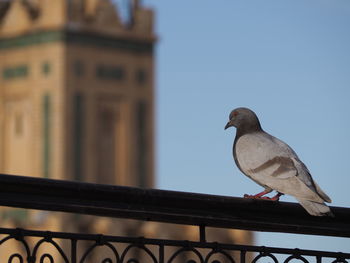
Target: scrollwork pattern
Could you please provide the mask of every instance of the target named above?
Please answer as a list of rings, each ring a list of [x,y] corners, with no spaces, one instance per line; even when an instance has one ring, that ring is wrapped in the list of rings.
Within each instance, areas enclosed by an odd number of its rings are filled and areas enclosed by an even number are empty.
[[[272,259],[274,263],[278,263],[278,260],[277,259],[273,254],[265,252],[262,252],[253,259],[252,263],[254,263],[258,262],[259,259],[264,258],[268,258]]]
[[[209,252],[204,261],[206,263],[220,263],[220,261],[216,260],[210,262],[211,257],[215,255],[221,255],[229,261],[225,261],[223,262],[235,263],[235,261],[232,256],[227,253],[227,252],[223,250],[214,249],[210,252]]]
[[[0,241],[0,246],[11,240],[15,240],[19,242],[22,246],[23,247],[26,254],[26,258],[28,259],[28,262],[30,262],[30,250],[29,246],[26,241],[25,241],[21,230],[17,229],[14,232],[1,240]],[[19,259],[17,260],[21,263],[25,262],[24,261],[23,255],[22,255],[19,253],[15,253],[11,255],[10,255],[8,259],[8,263],[14,263],[14,259]]]
[[[24,262],[23,259],[22,255],[18,254],[20,253],[17,253],[13,254],[9,257],[8,262],[9,263],[13,263],[13,260],[17,258],[18,259],[20,263],[23,263]]]
[[[55,261],[52,255],[51,255],[47,253],[43,254],[40,258],[40,261],[38,262],[42,263],[46,263],[45,260],[46,259],[50,260],[49,261],[49,263],[54,263]]]
[[[292,255],[288,257],[287,258],[284,262],[284,263],[288,263],[292,261],[291,260],[295,259],[301,261],[305,263],[309,263],[309,261],[305,259],[305,258],[300,255]]]
[[[204,260],[202,255],[196,248],[190,247],[186,246],[188,247],[181,248],[179,249],[169,258],[168,263],[172,263],[178,256],[187,252],[191,252],[189,253],[196,255],[199,261],[197,262],[200,263],[204,263]],[[191,259],[192,260],[188,260],[187,263],[197,263],[195,260]]]
[[[103,259],[102,262],[103,263],[119,263],[120,261],[120,259],[118,251],[116,249],[111,243],[99,240],[98,241],[87,249],[79,262],[82,263],[86,262],[88,257],[96,247],[100,247],[104,246],[110,249],[112,252],[115,258],[114,262],[111,258],[108,257]]]
[[[17,263],[91,263],[94,254],[103,258],[97,262],[105,263],[176,263],[180,262],[193,263],[236,263],[238,260],[235,255],[240,256],[240,262],[249,262],[256,263],[267,259],[270,262],[277,263],[281,262],[286,263],[297,261],[304,263],[309,263],[309,257],[315,257],[317,262],[322,262],[324,258],[330,258],[333,263],[348,263],[350,258],[350,254],[344,253],[338,253],[293,249],[259,247],[205,242],[200,242],[138,238],[110,236],[83,234],[84,235],[69,233],[55,232],[33,231],[17,229],[8,229],[0,228],[0,234],[6,234],[0,241],[0,247],[6,250],[8,246],[13,249],[13,242],[17,242],[15,247],[14,254],[9,251],[4,254],[0,254],[0,262]],[[108,253],[98,253],[97,247],[106,248],[108,249],[103,251]],[[47,244],[52,248],[47,251],[43,244]],[[70,244],[70,250],[64,245],[65,244]],[[275,256],[276,254],[281,255],[284,259]],[[57,255],[60,259],[56,260]],[[82,244],[88,244],[88,247]]]
[[[125,262],[125,260],[131,249],[139,249],[143,251],[152,259],[153,263],[158,263],[158,261],[150,249],[148,249],[145,245],[141,244],[132,244],[128,246],[127,246],[123,252],[121,256],[121,263]],[[139,263],[139,260],[135,258],[131,258],[127,260],[126,263]]]
[[[69,263],[68,257],[66,255],[61,247],[49,236],[49,235],[45,237],[38,241],[34,247],[32,257],[35,258],[36,258],[39,249],[44,243],[48,243],[52,245],[53,245],[63,259],[65,263]],[[45,253],[47,254],[43,254],[40,258],[40,263],[44,263],[45,262],[41,260],[45,260],[47,258],[49,259],[50,263],[54,263],[54,259],[52,255]]]

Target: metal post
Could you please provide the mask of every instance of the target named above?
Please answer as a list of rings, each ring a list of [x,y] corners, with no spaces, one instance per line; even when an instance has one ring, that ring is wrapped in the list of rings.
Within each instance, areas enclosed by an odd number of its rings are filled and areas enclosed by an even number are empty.
[[[200,239],[199,237],[200,242],[206,242],[206,234],[205,225],[200,225],[199,228]]]

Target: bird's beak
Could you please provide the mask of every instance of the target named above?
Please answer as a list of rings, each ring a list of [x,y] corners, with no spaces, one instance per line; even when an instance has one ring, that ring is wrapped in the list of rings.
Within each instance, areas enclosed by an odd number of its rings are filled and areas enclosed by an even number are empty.
[[[226,130],[228,128],[232,126],[233,126],[230,120],[226,125],[224,129]]]

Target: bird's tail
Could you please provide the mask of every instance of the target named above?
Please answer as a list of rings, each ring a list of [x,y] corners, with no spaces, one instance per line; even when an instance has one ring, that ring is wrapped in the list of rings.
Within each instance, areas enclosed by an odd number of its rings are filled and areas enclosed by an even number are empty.
[[[297,199],[299,202],[305,209],[308,213],[314,216],[325,216],[334,217],[334,215],[330,209],[326,204],[322,203],[318,203],[316,202],[303,199],[298,199],[297,197]]]

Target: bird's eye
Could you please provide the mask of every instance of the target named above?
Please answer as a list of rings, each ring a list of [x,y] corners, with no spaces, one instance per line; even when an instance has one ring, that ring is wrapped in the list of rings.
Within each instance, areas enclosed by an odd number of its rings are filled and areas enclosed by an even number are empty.
[[[238,112],[237,111],[233,111],[233,113],[232,111],[229,117],[231,119],[232,119],[238,115]]]

